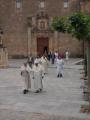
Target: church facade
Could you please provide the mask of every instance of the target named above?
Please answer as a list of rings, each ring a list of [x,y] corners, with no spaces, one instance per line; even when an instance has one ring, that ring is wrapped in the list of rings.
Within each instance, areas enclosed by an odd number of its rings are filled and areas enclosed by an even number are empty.
[[[39,54],[42,55],[45,50],[50,51],[52,52],[57,51],[63,54],[64,54],[67,49],[69,50],[71,55],[82,55],[82,50],[83,46],[81,42],[78,41],[78,40],[67,34],[64,34],[52,31],[51,26],[52,20],[54,16],[63,16],[68,15],[75,12],[80,10],[81,9],[80,7],[79,0],[7,0],[7,2],[4,0],[0,0],[0,27],[2,28],[3,32],[3,37],[2,35],[3,42],[5,45],[7,47],[9,56],[23,56],[25,57],[31,54],[35,55]],[[83,2],[81,2],[82,6],[82,10],[84,9],[83,4]]]

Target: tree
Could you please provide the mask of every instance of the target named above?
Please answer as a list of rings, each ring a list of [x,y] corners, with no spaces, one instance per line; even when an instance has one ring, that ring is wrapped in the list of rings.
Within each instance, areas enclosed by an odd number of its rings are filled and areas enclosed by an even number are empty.
[[[86,14],[82,13],[75,13],[71,15],[70,14],[68,21],[67,28],[67,32],[72,34],[72,35],[78,39],[83,41],[87,43],[87,47],[86,45],[87,49],[87,55],[86,53],[87,57],[87,65],[86,69],[87,67],[88,81],[88,86],[90,90],[90,16]]]
[[[87,67],[85,68],[87,68],[88,84],[88,91],[86,92],[89,92],[88,97],[90,98],[90,16],[86,14],[82,13],[75,13],[67,17],[61,17],[63,18],[57,17],[56,16],[53,20],[52,24],[53,30],[55,30],[59,32],[66,32],[77,38],[79,40],[87,43],[86,49],[87,48],[86,52],[86,56],[85,57],[87,58],[87,62],[85,61],[87,63]],[[86,111],[90,112],[90,99],[89,100],[89,106],[87,105],[82,105],[81,107],[81,111],[84,112],[88,112]]]
[[[86,14],[82,13],[75,13],[67,17],[57,17],[53,18],[52,24],[53,30],[55,30],[59,32],[65,32],[69,33],[73,36],[77,38],[79,40],[81,40],[87,42],[87,67],[88,81],[88,85],[90,90],[90,16]]]
[[[61,32],[65,33],[66,32],[65,19],[64,17],[59,18],[61,17],[54,17],[52,23],[52,30],[55,31]]]

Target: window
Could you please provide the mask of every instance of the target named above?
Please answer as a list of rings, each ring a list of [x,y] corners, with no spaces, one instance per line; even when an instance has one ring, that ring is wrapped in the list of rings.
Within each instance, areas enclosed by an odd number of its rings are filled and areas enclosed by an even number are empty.
[[[64,0],[64,8],[68,8],[68,0]]]
[[[21,8],[21,0],[16,0],[16,8],[19,9]]]
[[[44,9],[45,5],[45,1],[43,0],[41,1],[39,1],[39,7],[40,9]]]
[[[40,4],[40,8],[44,8],[44,1],[41,1]]]

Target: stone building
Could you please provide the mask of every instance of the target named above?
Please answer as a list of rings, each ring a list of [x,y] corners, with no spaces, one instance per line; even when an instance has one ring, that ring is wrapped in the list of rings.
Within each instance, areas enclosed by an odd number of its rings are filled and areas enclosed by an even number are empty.
[[[62,16],[67,15],[76,11],[79,11],[80,7],[81,6],[79,5],[84,3],[79,3],[79,0],[0,0],[0,25],[2,28],[4,33],[3,34],[3,42],[8,49],[8,52],[9,56],[26,56],[32,54],[36,55],[38,54],[42,55],[45,50],[50,51],[59,51],[60,53],[64,53],[68,48],[71,54],[72,55],[82,55],[82,43],[79,42],[79,41],[67,34],[65,34],[54,32],[51,29],[51,23],[54,16]]]

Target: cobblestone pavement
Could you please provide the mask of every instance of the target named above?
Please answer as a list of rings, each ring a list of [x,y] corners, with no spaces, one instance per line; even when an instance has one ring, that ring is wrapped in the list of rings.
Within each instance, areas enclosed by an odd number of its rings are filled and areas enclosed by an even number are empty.
[[[20,75],[20,68],[21,64],[26,60],[10,60],[9,63],[9,68],[5,69],[0,69],[0,120],[90,120],[90,115],[85,113],[86,114],[80,113],[80,106],[84,104],[88,104],[88,102],[84,101],[83,97],[82,90],[80,87],[82,82],[82,80],[80,80],[81,75],[80,73],[80,69],[83,67],[80,65],[74,65],[74,63],[78,60],[76,59],[72,59],[67,63],[65,63],[64,70],[64,77],[62,78],[57,78],[56,75],[56,70],[55,66],[49,65],[48,73],[43,80],[44,88],[43,92],[41,93],[34,93],[32,89],[29,94],[24,95],[22,94],[23,82]]]

